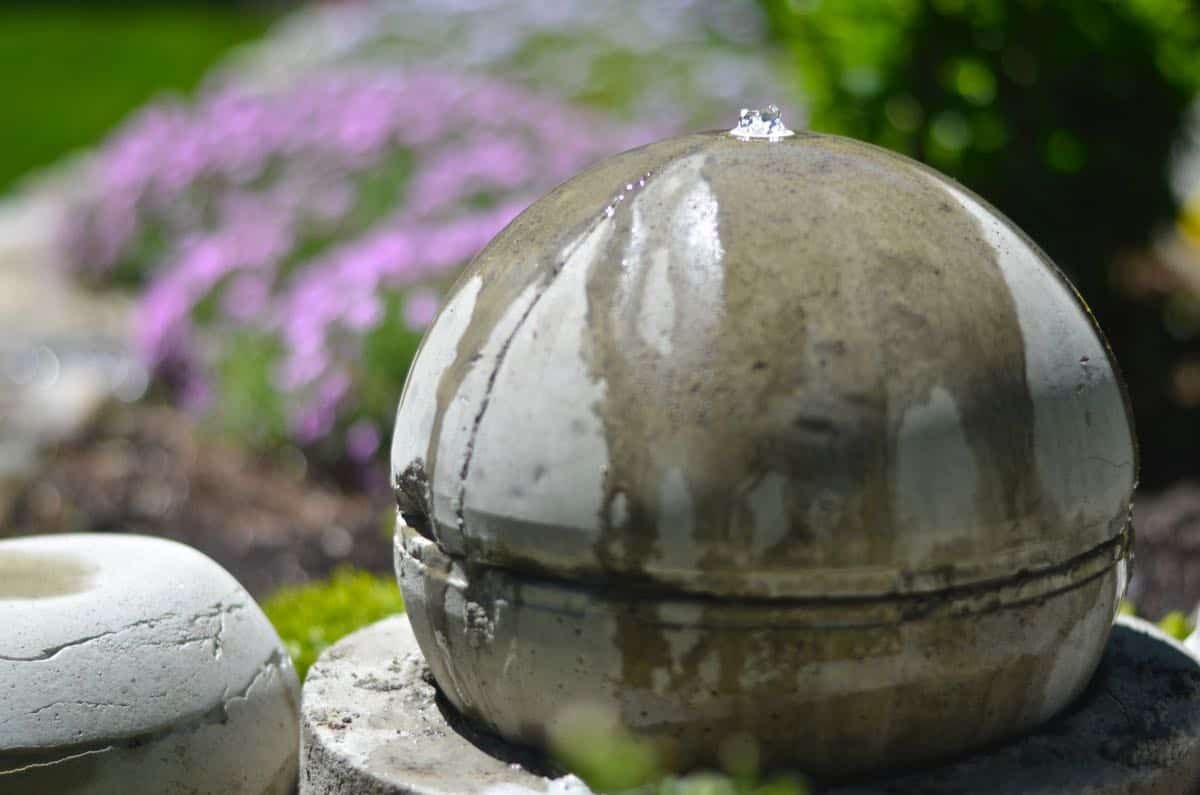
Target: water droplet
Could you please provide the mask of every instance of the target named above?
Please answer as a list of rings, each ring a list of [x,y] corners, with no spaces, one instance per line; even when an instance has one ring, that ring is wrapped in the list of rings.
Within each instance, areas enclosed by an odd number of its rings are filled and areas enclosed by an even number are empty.
[[[605,209],[604,213],[606,217],[611,218],[615,213],[617,206],[622,202],[637,188],[645,187],[647,179],[651,176],[652,172],[647,172],[635,183],[629,182],[624,185],[624,192],[621,192],[614,196],[610,203]]]
[[[737,126],[729,131],[731,135],[742,140],[763,139],[774,142],[795,134],[784,125],[779,107],[772,104],[763,109],[741,109]]]

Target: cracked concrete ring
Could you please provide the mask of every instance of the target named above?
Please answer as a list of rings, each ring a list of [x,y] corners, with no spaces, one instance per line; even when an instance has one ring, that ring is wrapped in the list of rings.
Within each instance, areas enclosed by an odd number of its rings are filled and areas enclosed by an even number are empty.
[[[187,792],[285,793],[295,785],[297,767],[299,686],[291,662],[264,614],[232,576],[194,549],[166,540],[130,535],[67,534],[0,541],[0,693],[0,791],[115,793]]]

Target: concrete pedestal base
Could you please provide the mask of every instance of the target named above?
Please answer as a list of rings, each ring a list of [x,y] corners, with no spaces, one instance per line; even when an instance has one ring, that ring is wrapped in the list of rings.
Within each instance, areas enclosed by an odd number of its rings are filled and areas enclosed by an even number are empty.
[[[1115,628],[1095,678],[1078,703],[1030,735],[989,751],[979,752],[938,767],[890,776],[869,783],[818,789],[830,795],[900,795],[924,793],[1086,795],[1181,795],[1200,792],[1200,661],[1146,622],[1122,617]],[[303,691],[301,795],[360,793],[367,795],[521,795],[525,793],[585,794],[589,791],[573,778],[551,779],[538,775],[540,760],[526,751],[473,731],[438,698],[406,618],[398,615],[361,630],[328,649],[311,670]]]

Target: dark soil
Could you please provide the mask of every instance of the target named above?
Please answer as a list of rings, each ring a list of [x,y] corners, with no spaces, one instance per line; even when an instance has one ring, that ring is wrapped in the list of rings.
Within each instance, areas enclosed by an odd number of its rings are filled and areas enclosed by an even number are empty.
[[[312,475],[299,452],[289,457],[257,456],[234,444],[207,436],[191,416],[165,406],[143,403],[115,407],[96,421],[88,433],[50,454],[42,474],[17,498],[9,518],[0,517],[0,527],[19,535],[50,532],[130,532],[163,536],[194,546],[220,563],[260,599],[281,585],[300,583],[327,575],[337,565],[346,563],[382,573],[391,571],[390,535],[394,508],[388,495],[364,496],[361,489],[346,489]],[[1200,483],[1186,482],[1154,495],[1139,495],[1135,508],[1136,558],[1129,594],[1143,616],[1156,618],[1171,610],[1192,611],[1200,601]]]
[[[100,417],[82,437],[49,453],[42,472],[14,501],[10,517],[0,517],[0,529],[18,535],[58,532],[126,532],[163,536],[196,547],[226,568],[258,599],[279,587],[322,577],[343,563],[381,572],[391,571],[391,522],[394,514],[387,495],[370,498],[312,475],[301,453],[272,457],[255,455],[232,443],[207,435],[191,416],[165,406],[144,403],[114,407]]]

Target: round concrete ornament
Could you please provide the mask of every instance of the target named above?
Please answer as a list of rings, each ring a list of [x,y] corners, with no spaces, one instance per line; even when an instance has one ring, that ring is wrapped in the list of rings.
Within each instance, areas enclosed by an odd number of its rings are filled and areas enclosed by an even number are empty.
[[[293,666],[275,631],[251,597],[227,571],[194,549],[164,539],[122,534],[62,534],[0,541],[0,792],[134,795],[156,793],[283,795],[292,791],[297,781],[299,686]]]
[[[467,718],[511,741],[540,746],[564,705],[587,701],[607,708],[684,764],[711,762],[727,736],[750,734],[767,762],[838,775],[929,760],[1009,738],[1047,719],[1081,692],[1100,659],[1126,579],[1136,452],[1123,388],[1104,339],[1068,281],[1033,243],[985,201],[928,167],[856,140],[786,129],[776,110],[746,112],[735,130],[680,136],[618,155],[569,180],[526,210],[491,242],[459,279],[416,357],[398,411],[391,459],[400,515],[395,563],[416,636],[442,692]]]

